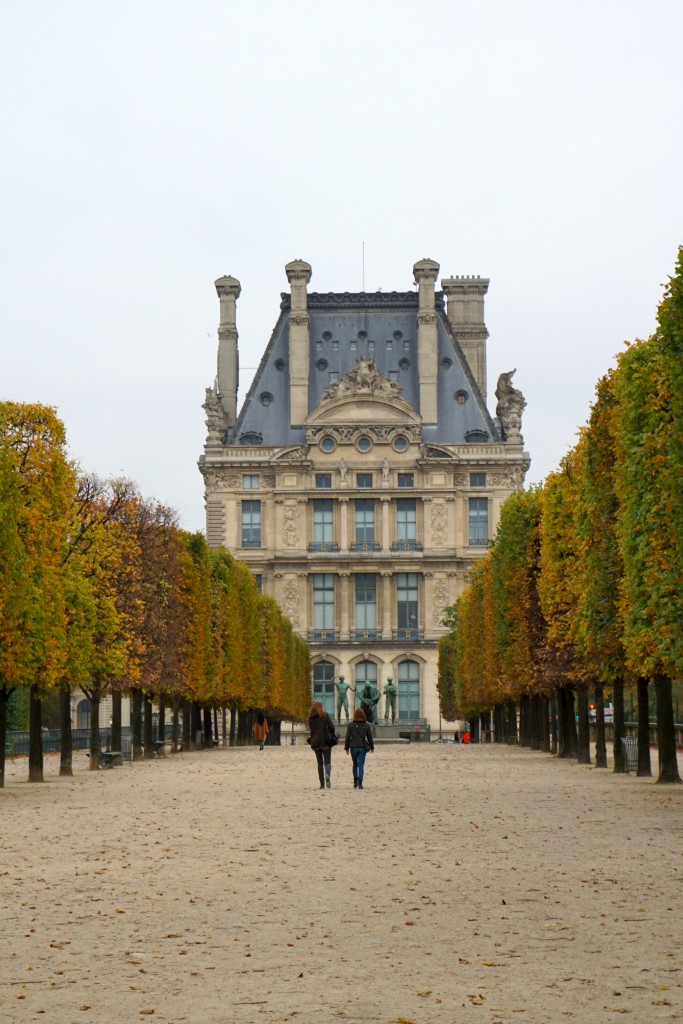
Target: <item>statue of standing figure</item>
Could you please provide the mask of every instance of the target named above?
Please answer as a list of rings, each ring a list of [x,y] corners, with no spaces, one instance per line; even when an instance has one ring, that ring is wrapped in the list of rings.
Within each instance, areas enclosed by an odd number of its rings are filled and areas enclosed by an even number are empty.
[[[348,695],[348,691],[356,692],[355,688],[346,683],[343,675],[339,675],[333,683],[337,692],[337,699],[336,703],[337,709],[337,719],[341,724],[341,713],[343,707],[345,711],[347,723],[350,721]]]
[[[516,372],[516,368],[511,371],[500,373],[495,393],[497,399],[496,414],[500,421],[502,427],[504,440],[523,444],[523,438],[521,432],[522,414],[527,404],[521,391],[513,386],[512,377]]]
[[[391,720],[393,725],[396,718],[396,706],[397,688],[393,683],[392,677],[388,677],[387,682],[383,690],[385,698],[385,704],[384,721],[388,723],[389,717],[389,713],[391,710]]]
[[[362,684],[357,684],[356,695],[360,705],[366,716],[367,721],[371,724],[377,724],[378,720],[377,713],[377,705],[381,697],[380,691],[374,683],[369,680]]]

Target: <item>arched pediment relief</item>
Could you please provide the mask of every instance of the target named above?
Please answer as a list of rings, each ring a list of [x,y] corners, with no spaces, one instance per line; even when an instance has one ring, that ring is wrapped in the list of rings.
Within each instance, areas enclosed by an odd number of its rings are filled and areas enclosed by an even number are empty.
[[[445,447],[431,444],[421,445],[420,451],[423,458],[430,460],[451,460],[460,461],[460,456]]]
[[[363,436],[369,437],[374,443],[392,443],[395,437],[399,436],[407,438],[410,443],[420,444],[422,440],[422,430],[420,422],[382,423],[373,423],[365,421],[353,423],[328,423],[324,421],[308,426],[306,438],[308,444],[312,446],[319,444],[322,438],[330,437],[337,443],[350,443],[354,444]]]
[[[308,458],[308,449],[304,446],[288,446],[273,454],[271,462],[285,462],[289,463],[296,462],[305,462]]]
[[[369,422],[391,424],[421,424],[421,417],[407,402],[398,396],[394,397],[357,393],[355,394],[346,394],[327,400],[323,400],[309,415],[306,422],[311,425],[321,423],[327,424],[357,422]]]
[[[403,389],[398,383],[390,380],[379,373],[374,356],[368,359],[361,356],[356,361],[354,368],[338,381],[331,383],[322,395],[321,404],[340,397],[360,395],[383,396],[390,399],[400,397]]]

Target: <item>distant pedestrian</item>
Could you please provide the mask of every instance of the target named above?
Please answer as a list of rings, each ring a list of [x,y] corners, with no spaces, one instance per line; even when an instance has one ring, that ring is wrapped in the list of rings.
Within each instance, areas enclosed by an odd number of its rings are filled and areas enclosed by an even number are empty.
[[[459,744],[460,742],[460,735],[458,731],[457,730],[454,734],[454,743]]]
[[[371,728],[367,721],[365,713],[362,708],[358,708],[354,711],[353,720],[347,727],[345,742],[345,752],[351,754],[353,770],[354,788],[363,790],[364,768],[367,751],[374,752],[374,742]]]
[[[329,741],[336,735],[334,722],[330,715],[325,711],[321,702],[317,701],[312,704],[308,720],[309,734],[308,741],[316,756],[320,786],[320,789],[331,788],[331,746],[335,745]]]
[[[470,745],[470,733],[468,729],[465,729],[462,736],[462,743],[466,745]]]
[[[259,749],[263,751],[264,747],[265,741],[269,731],[267,720],[263,712],[259,711],[253,726],[253,737],[255,741],[259,743]]]

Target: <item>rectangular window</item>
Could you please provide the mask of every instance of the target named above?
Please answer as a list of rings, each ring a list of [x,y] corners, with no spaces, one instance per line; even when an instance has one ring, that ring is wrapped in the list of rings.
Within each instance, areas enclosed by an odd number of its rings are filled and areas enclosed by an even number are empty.
[[[326,499],[316,499],[314,502],[313,521],[314,543],[319,544],[331,544],[333,540],[333,504],[332,500]]]
[[[332,349],[336,352],[339,348],[339,342],[337,339],[333,339],[332,344]]]
[[[397,573],[397,624],[399,629],[407,629],[414,630],[418,628],[418,573]]]
[[[388,351],[392,351],[393,349],[393,340],[389,338],[386,342],[386,350]]]
[[[357,630],[376,628],[376,574],[355,574],[355,625]]]
[[[388,370],[388,377],[390,381],[398,382],[399,376],[398,370]]]
[[[469,498],[468,522],[469,531],[469,545],[474,546],[485,546],[488,542],[489,531],[488,524],[488,498]]]
[[[256,574],[254,576],[257,589],[259,593],[262,593],[263,579],[262,574]]]
[[[355,502],[355,542],[358,544],[364,544],[374,542],[375,538],[375,506],[374,499],[357,499]]]
[[[334,628],[334,574],[313,574],[313,625],[315,630],[326,630]]]
[[[254,474],[250,475],[243,475],[243,489],[259,489],[260,485],[260,478],[258,474]]]
[[[261,501],[248,500],[241,503],[241,527],[242,539],[241,546],[244,548],[257,548],[261,547]]]
[[[329,379],[330,383],[338,382],[339,380],[339,371],[329,371]]]
[[[315,342],[316,351],[322,351],[322,342],[323,341],[319,340]]]
[[[416,541],[416,499],[398,499],[396,509],[396,539],[398,543],[412,542]]]
[[[411,345],[410,340],[404,340],[403,348],[405,353],[409,353],[411,348]]]
[[[368,340],[367,346],[368,350],[368,356],[373,356],[375,353],[375,342],[372,340]]]
[[[357,343],[356,339],[352,339],[350,342],[350,349],[354,351],[355,351],[357,347]]]
[[[410,473],[398,473],[398,488],[410,488],[414,487],[414,474]]]
[[[486,487],[486,472],[477,472],[475,473],[470,473],[470,488],[477,488]]]
[[[370,473],[360,473],[356,475],[356,484],[358,488],[365,489],[371,489],[373,485],[373,475]]]
[[[332,478],[331,474],[315,474],[315,485],[317,489],[327,489],[331,488],[332,484]]]

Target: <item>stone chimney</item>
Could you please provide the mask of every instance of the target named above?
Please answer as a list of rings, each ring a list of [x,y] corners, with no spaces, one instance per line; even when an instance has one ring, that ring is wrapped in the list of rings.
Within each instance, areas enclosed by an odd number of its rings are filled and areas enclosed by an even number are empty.
[[[289,363],[290,385],[290,407],[291,425],[304,425],[308,413],[308,390],[310,354],[309,317],[307,310],[307,287],[312,275],[312,267],[303,260],[295,260],[286,265],[285,270],[291,289],[291,309],[289,317]]]
[[[459,276],[454,278],[442,279],[441,286],[447,298],[447,317],[472,371],[485,401],[487,396],[487,359],[486,344],[488,333],[484,320],[484,298],[489,288],[489,279],[473,276],[467,277]]]
[[[439,264],[429,259],[423,259],[415,264],[413,268],[414,278],[419,287],[418,332],[417,342],[420,401],[420,413],[424,423],[437,423],[437,380],[438,358],[437,321],[435,309],[435,284],[439,270]]]
[[[241,292],[240,282],[231,276],[224,276],[214,282],[220,302],[220,321],[218,331],[219,344],[218,349],[217,382],[218,394],[225,416],[226,425],[233,426],[236,420],[238,381],[238,334],[236,326],[236,301]]]

